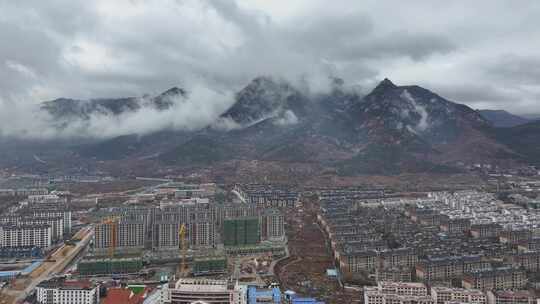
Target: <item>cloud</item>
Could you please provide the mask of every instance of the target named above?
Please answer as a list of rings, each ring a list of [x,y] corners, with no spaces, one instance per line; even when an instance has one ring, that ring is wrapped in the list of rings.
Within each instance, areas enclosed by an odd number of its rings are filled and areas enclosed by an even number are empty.
[[[166,88],[177,85],[196,91],[203,87],[215,92],[238,90],[259,75],[273,75],[291,80],[308,79],[312,93],[326,90],[328,76],[341,77],[348,83],[369,90],[380,78],[389,77],[397,83],[422,85],[450,99],[477,107],[504,108],[517,112],[540,112],[537,87],[540,42],[530,38],[540,36],[540,22],[536,17],[540,9],[539,1],[525,0],[518,7],[502,0],[480,0],[473,3],[420,1],[366,1],[346,0],[331,4],[322,0],[292,0],[286,2],[259,0],[128,0],[108,1],[56,0],[46,1],[0,1],[0,39],[3,43],[0,53],[0,97],[3,101],[1,129],[11,129],[19,123],[10,121],[17,116],[4,114],[34,107],[40,102],[61,97],[85,99],[103,97],[141,96],[146,93],[155,94]],[[170,124],[172,119],[160,117],[161,113],[151,113],[145,116],[123,117],[130,122],[116,129],[127,131],[136,126],[135,120],[166,121]],[[211,108],[222,107],[201,97]],[[180,110],[198,111],[194,107]]]
[[[188,98],[178,95],[167,98],[173,103],[171,107],[165,110],[159,110],[142,97],[138,100],[142,107],[134,111],[125,111],[118,115],[114,115],[105,109],[91,113],[87,118],[77,117],[60,121],[46,111],[42,111],[36,106],[21,102],[17,103],[0,101],[0,135],[8,137],[21,137],[29,139],[57,139],[112,138],[118,136],[130,134],[144,135],[163,130],[195,130],[203,128],[214,122],[233,101],[233,95],[226,92],[217,92],[206,87],[196,86],[189,91]]]
[[[502,80],[509,81],[522,85],[527,85],[540,86],[539,82],[540,76],[540,57],[531,55],[527,56],[522,56],[514,54],[506,54],[497,58],[496,62],[493,62],[485,67],[487,72]]]
[[[284,112],[281,117],[279,117],[275,120],[275,124],[281,126],[285,126],[297,124],[299,121],[298,117],[297,117],[293,111],[289,110],[288,110]]]
[[[8,68],[23,75],[23,76],[31,78],[36,78],[37,76],[34,70],[26,66],[15,61],[7,60],[5,63]]]

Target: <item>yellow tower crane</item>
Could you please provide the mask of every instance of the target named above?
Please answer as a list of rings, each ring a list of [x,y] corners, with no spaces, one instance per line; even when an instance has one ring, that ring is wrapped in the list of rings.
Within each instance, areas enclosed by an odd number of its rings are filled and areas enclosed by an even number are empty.
[[[111,226],[110,233],[110,245],[108,249],[109,257],[112,261],[113,256],[114,258],[115,249],[117,245],[117,226],[119,218],[118,216],[112,216],[107,218],[101,223],[106,224]]]
[[[179,241],[181,252],[181,262],[179,270],[179,275],[183,276],[185,275],[187,271],[186,258],[187,253],[186,234],[187,230],[185,225],[183,224],[182,224],[179,229],[178,236],[179,234]]]

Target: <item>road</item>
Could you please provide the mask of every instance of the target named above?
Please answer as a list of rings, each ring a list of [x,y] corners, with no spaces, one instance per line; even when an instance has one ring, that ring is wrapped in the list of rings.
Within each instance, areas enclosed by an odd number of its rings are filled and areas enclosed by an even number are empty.
[[[63,271],[75,257],[77,257],[78,253],[86,247],[91,240],[93,227],[86,227],[77,233],[75,237],[81,237],[81,240],[74,246],[63,245],[50,257],[56,262],[45,262],[32,273],[30,281],[24,290],[20,291],[10,290],[7,292],[15,297],[15,303],[24,300],[35,288],[39,283],[54,275],[61,274]],[[38,273],[37,277],[32,276]],[[42,270],[44,266],[46,270]]]

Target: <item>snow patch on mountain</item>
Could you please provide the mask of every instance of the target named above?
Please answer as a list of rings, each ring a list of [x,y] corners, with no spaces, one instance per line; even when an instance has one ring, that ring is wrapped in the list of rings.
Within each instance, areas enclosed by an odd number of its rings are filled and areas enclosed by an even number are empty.
[[[299,121],[298,117],[296,116],[294,112],[290,110],[286,110],[281,117],[280,117],[274,121],[274,124],[281,126],[285,126],[297,124]]]
[[[222,131],[229,131],[241,129],[243,128],[243,126],[232,119],[233,118],[227,117],[219,117],[216,121],[212,123],[210,127],[215,130]]]
[[[427,111],[425,107],[417,103],[416,101],[409,92],[405,89],[401,94],[400,97],[404,99],[410,103],[416,112],[416,113],[420,115],[420,119],[416,126],[414,128],[416,131],[421,132],[425,131],[429,128],[428,117],[429,116]],[[408,110],[407,113],[408,115]]]

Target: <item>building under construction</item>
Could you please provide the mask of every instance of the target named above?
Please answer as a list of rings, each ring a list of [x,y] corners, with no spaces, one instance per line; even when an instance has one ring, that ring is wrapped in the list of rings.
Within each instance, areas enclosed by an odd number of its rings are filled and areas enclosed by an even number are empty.
[[[222,274],[227,272],[227,258],[224,256],[212,256],[208,257],[200,257],[195,259],[193,265],[193,275],[196,276],[213,275],[218,274]]]
[[[95,231],[93,240],[95,253],[98,254],[105,254],[110,251],[114,251],[113,253],[121,254],[139,252],[143,250],[145,245],[145,222],[139,221],[122,219],[116,220],[111,220],[102,222],[95,225]]]
[[[266,254],[267,255],[271,255],[275,258],[280,258],[286,256],[287,252],[286,249],[286,245],[277,245],[264,243],[260,243],[262,244],[247,246],[231,246],[225,248],[225,254],[232,256],[245,256]]]
[[[80,275],[84,276],[101,275],[119,274],[138,273],[143,267],[143,263],[141,258],[115,258],[111,259],[85,259],[78,263],[77,269]]]
[[[259,219],[256,217],[250,217],[246,218],[229,219],[225,220],[223,224],[223,240],[225,246],[235,246],[254,245],[260,243],[260,230]]]

